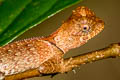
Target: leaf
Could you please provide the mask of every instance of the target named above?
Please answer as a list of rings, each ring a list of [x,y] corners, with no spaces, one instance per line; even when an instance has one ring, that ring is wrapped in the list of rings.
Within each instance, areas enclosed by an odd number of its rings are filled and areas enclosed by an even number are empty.
[[[31,0],[33,1],[29,0],[5,0],[5,2],[4,0],[2,4],[1,2],[0,9],[0,46],[2,46],[10,42],[23,33],[29,29],[39,24],[50,17],[64,9],[68,7],[81,1],[83,0]],[[8,18],[11,14],[12,16],[12,18]],[[7,9],[9,12],[10,13],[7,13]],[[11,5],[13,6],[11,10]],[[9,8],[6,9],[6,7],[7,7]],[[6,6],[5,4],[6,2]],[[2,15],[1,13],[2,11]],[[18,3],[19,2],[21,3]],[[12,5],[13,4],[15,5]]]
[[[2,33],[12,22],[22,11],[26,6],[28,4],[32,1],[30,0],[11,0],[13,1],[9,0],[4,1],[6,0],[0,0],[0,34],[2,34]]]

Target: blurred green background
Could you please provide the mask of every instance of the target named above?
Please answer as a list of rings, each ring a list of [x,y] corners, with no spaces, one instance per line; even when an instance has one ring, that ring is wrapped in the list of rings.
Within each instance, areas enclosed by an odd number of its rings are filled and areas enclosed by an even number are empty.
[[[94,38],[92,39],[86,44],[85,45],[78,48],[72,50],[68,52],[65,56],[65,58],[67,57],[74,56],[88,52],[102,48],[106,47],[107,46],[112,43],[120,42],[120,36],[119,38],[120,30],[120,0],[85,0],[80,3],[69,8],[68,8],[52,17],[49,19],[48,19],[39,25],[33,28],[26,32],[15,40],[20,40],[28,38],[42,36],[46,36],[53,32],[58,28],[59,28],[62,22],[63,21],[67,19],[71,14],[73,9],[74,9],[79,6],[86,6],[93,10],[96,14],[98,16],[104,20],[105,22],[105,27],[104,31]],[[117,59],[108,59],[95,62],[80,66],[80,69],[76,68],[76,74],[73,73],[73,71],[71,71],[66,74],[59,74],[55,76],[52,78],[50,78],[50,76],[41,77],[37,77],[28,79],[29,80],[120,80],[120,58],[115,58]]]

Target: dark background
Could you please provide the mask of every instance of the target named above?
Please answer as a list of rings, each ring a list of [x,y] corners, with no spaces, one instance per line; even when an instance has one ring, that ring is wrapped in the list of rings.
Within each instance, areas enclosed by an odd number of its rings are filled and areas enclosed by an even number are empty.
[[[85,45],[78,48],[72,50],[68,52],[65,56],[66,57],[74,56],[77,55],[85,53],[91,51],[99,49],[107,46],[112,43],[120,42],[120,36],[119,38],[120,30],[120,0],[84,0],[84,1],[78,4],[66,9],[63,11],[57,14],[49,19],[48,19],[39,25],[26,32],[15,40],[19,40],[27,38],[42,36],[44,36],[48,35],[53,32],[58,28],[59,28],[62,22],[63,21],[67,19],[71,14],[73,9],[74,9],[79,6],[86,6],[93,10],[96,14],[98,16],[104,20],[105,22],[105,27],[104,31],[94,38],[92,39],[86,44]],[[117,59],[108,59],[99,61],[92,63],[91,63],[84,65],[81,66],[80,69],[76,68],[76,74],[73,73],[73,71],[71,71],[66,74],[59,74],[52,78],[49,77],[51,76],[41,77],[37,77],[29,79],[30,80],[120,80],[120,58],[115,58]]]

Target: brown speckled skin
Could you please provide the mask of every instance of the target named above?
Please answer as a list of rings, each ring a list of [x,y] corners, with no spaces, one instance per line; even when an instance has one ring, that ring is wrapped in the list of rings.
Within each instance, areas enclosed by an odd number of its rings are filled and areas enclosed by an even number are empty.
[[[94,13],[89,9],[85,7],[79,7],[75,10],[73,10],[73,12],[70,18],[64,22],[58,30],[49,36],[44,38],[38,38],[28,39],[11,43],[5,46],[0,48],[0,75],[2,79],[5,76],[19,73],[32,69],[38,69],[40,73],[49,74],[49,73],[62,72],[62,70],[60,66],[58,66],[62,61],[63,54],[67,52],[69,50],[80,46],[84,44],[90,39],[96,35],[103,30],[104,26],[104,22],[100,19],[96,17]]]
[[[55,54],[60,53],[62,54],[60,50],[58,48],[47,41],[45,41],[37,38],[35,39],[31,39],[15,42],[7,45],[1,48],[0,49],[0,72],[1,72],[5,75],[10,75],[15,74],[21,72],[23,72],[30,69],[38,68],[39,66],[50,58],[54,56]]]

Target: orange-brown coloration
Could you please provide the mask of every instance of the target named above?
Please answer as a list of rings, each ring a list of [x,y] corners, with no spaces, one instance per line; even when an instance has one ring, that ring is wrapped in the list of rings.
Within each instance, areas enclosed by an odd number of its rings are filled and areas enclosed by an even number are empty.
[[[47,40],[53,43],[58,47],[65,53],[69,50],[73,48],[79,47],[80,46],[84,44],[90,39],[96,35],[103,30],[104,26],[104,22],[99,18],[95,16],[94,12],[93,12],[89,9],[85,7],[79,7],[75,10],[73,10],[73,12],[70,18],[64,22],[60,28],[55,32],[52,34],[47,38],[44,38]]]
[[[59,64],[62,64],[63,58],[62,58],[64,53],[73,48],[79,47],[80,46],[84,44],[90,39],[96,35],[103,30],[104,26],[104,22],[102,20],[95,16],[95,14],[89,9],[85,7],[79,7],[75,10],[73,10],[73,12],[70,18],[64,22],[58,30],[49,36],[44,38],[37,38],[29,39],[21,41],[14,42],[5,46],[0,48],[0,74],[1,78],[5,76],[10,75],[21,73],[31,69],[37,69],[42,75],[42,73],[47,74],[51,73],[62,72],[63,67]]]
[[[15,74],[26,71],[26,70],[38,68],[40,65],[58,53],[59,53],[63,54],[62,53],[58,48],[47,41],[45,41],[37,38],[35,39],[31,39],[15,42],[7,45],[1,48],[0,49],[0,72],[5,75],[10,75]]]

